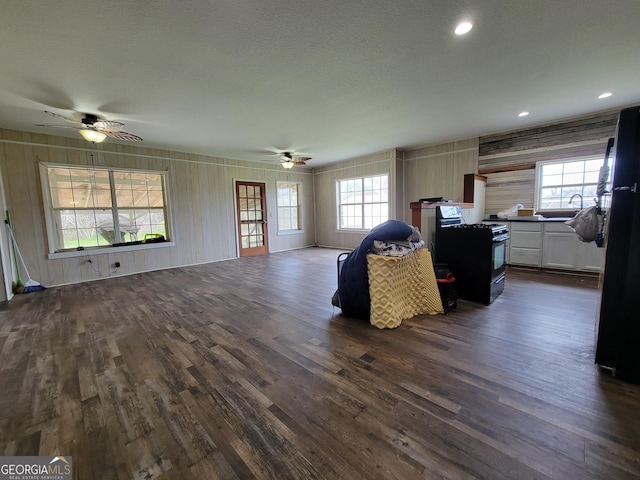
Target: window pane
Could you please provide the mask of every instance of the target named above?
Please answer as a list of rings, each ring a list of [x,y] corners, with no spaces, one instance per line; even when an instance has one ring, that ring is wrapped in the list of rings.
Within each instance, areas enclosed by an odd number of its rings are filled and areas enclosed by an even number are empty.
[[[552,188],[545,188],[541,189],[540,209],[554,209],[561,208],[562,202],[562,189],[554,187]]]
[[[291,228],[291,213],[290,209],[286,208],[280,208],[278,211],[278,230],[287,230]]]
[[[141,191],[134,191],[133,200],[133,206],[138,207],[148,207],[149,205],[149,196],[148,191],[144,190],[139,190]]]
[[[565,173],[562,180],[562,184],[566,185],[569,184],[581,184],[583,181],[583,174],[581,173],[575,173],[567,174]]]
[[[547,176],[543,176],[542,179],[542,186],[561,185],[562,185],[562,180],[563,176],[561,175],[549,175]]]
[[[592,204],[592,199],[596,197],[597,184],[592,184],[594,185],[584,185],[582,194],[584,198],[584,203],[585,207],[587,206],[591,206]]]
[[[103,238],[97,226],[105,217],[109,217],[110,213],[105,215],[103,211],[89,210],[62,210],[57,212],[58,224],[58,233],[57,237],[62,243],[61,248],[66,248],[89,247],[101,245],[106,245],[107,241]]]
[[[590,172],[585,172],[584,178],[584,182],[587,183],[592,183],[597,184],[599,176],[599,171],[588,171]]]
[[[120,207],[130,207],[134,206],[134,201],[133,192],[130,188],[128,189],[116,189],[116,204]]]
[[[570,173],[582,173],[584,170],[584,162],[569,162],[564,164],[564,172],[565,174]]]
[[[555,175],[561,175],[563,171],[563,166],[560,162],[560,164],[546,164],[542,166],[542,175],[544,176]]]
[[[53,208],[95,208],[102,207],[107,208],[111,207],[111,199],[109,185],[108,172],[97,170],[97,171],[73,169],[65,169],[55,168],[49,175],[49,179],[51,187],[50,192],[50,196]]]
[[[592,159],[594,160],[589,160],[585,161],[585,171],[592,171],[599,172],[600,169],[603,165],[603,160],[597,159]]]
[[[56,188],[51,190],[51,194],[52,206],[55,208],[73,208],[78,203],[75,199],[73,189],[69,188]]]

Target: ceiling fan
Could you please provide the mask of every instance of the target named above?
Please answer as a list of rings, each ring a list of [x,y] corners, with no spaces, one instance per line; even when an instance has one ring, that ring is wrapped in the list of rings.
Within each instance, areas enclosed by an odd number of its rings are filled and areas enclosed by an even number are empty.
[[[66,128],[76,128],[84,139],[93,143],[101,143],[107,136],[118,139],[129,141],[142,141],[142,137],[120,130],[125,125],[120,122],[104,120],[99,120],[97,116],[92,114],[86,114],[80,121],[48,111],[44,112],[48,114],[61,119],[72,124],[74,126],[38,124],[34,126],[43,127]]]
[[[290,169],[294,167],[292,166],[299,165],[305,165],[307,161],[311,160],[311,157],[305,156],[295,156],[290,152],[281,152],[280,155],[280,164],[286,169]]]

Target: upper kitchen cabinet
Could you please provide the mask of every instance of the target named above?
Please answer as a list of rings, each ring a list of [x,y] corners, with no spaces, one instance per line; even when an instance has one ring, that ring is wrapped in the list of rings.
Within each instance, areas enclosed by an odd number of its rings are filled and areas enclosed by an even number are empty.
[[[476,174],[464,174],[464,192],[463,203],[472,204],[474,207],[463,210],[463,217],[466,223],[469,224],[481,223],[484,217],[485,209],[485,193],[487,177]]]

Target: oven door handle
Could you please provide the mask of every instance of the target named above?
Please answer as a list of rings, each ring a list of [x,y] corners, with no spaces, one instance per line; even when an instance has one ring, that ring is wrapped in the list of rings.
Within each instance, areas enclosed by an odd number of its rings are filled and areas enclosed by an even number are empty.
[[[507,233],[499,235],[493,237],[492,242],[496,243],[508,240],[510,237],[511,236]]]

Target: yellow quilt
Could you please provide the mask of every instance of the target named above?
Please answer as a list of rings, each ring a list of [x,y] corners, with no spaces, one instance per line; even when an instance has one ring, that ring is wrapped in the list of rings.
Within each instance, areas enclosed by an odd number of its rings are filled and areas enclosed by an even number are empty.
[[[426,248],[421,248],[404,257],[393,257],[371,254],[367,255],[368,276],[371,301],[371,311],[370,320],[371,324],[378,328],[397,328],[403,320],[408,319],[420,314],[435,314],[444,312],[436,280],[430,253]]]

